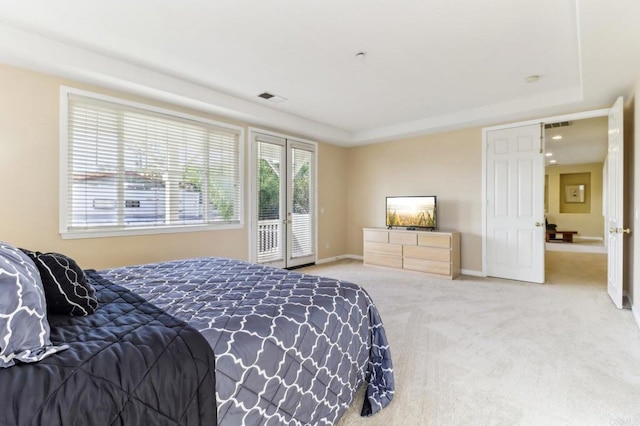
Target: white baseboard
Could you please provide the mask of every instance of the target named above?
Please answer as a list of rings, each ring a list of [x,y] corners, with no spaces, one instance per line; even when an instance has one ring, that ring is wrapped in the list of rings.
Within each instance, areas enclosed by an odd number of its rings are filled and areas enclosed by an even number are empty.
[[[336,261],[345,259],[362,260],[363,260],[363,256],[353,255],[349,254],[345,254],[347,255],[341,255],[333,257],[323,259],[319,259],[314,263],[318,264],[322,264]]]
[[[364,259],[362,255],[346,254],[328,258],[318,259],[315,263],[318,265],[346,259],[358,260],[362,261]],[[480,277],[487,277],[482,271],[463,269],[461,269],[461,274],[466,275]]]
[[[591,236],[585,236],[577,235],[573,237],[575,238],[573,239],[584,240],[589,240],[604,241],[603,237]]]

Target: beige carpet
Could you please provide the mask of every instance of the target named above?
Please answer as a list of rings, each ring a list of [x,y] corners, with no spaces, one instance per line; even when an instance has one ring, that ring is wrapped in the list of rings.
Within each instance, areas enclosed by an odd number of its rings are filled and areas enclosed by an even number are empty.
[[[340,422],[340,426],[355,425],[640,425],[640,332],[629,310],[616,310],[606,292],[606,256],[602,254],[547,252],[547,284],[541,285],[465,276],[453,281],[427,277],[419,273],[364,266],[358,261],[343,261],[306,268],[300,271],[357,282],[369,292],[379,309],[390,341],[395,372],[396,394],[390,406],[369,419],[359,417],[362,393]]]
[[[587,239],[579,237],[574,237],[574,243],[554,242],[545,242],[545,249],[548,251],[559,251],[597,253],[606,253],[607,251],[603,240]]]

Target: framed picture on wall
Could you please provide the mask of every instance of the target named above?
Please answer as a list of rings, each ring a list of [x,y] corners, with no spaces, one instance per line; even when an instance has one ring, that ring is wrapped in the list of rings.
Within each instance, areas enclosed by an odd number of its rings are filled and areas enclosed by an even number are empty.
[[[585,203],[585,184],[576,184],[574,185],[565,185],[565,203]]]

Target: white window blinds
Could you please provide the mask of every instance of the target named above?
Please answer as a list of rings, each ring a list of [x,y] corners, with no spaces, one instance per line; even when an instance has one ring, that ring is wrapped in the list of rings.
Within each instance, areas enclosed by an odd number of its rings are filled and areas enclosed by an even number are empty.
[[[239,130],[215,125],[194,119],[171,115],[167,111],[146,110],[138,105],[132,106],[69,93],[67,111],[66,169],[61,177],[66,180],[66,194],[63,232],[101,231],[139,229],[154,229],[223,224],[239,224],[241,217],[241,167]]]

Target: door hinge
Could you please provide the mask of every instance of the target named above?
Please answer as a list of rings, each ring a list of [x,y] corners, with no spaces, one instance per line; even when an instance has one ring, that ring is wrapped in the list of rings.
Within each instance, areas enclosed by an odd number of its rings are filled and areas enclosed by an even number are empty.
[[[541,122],[540,125],[540,146],[539,153],[541,154],[545,151],[543,151],[544,133],[544,123]]]

